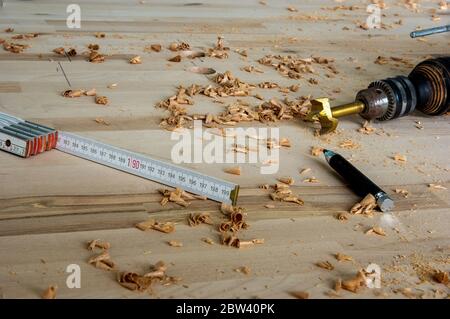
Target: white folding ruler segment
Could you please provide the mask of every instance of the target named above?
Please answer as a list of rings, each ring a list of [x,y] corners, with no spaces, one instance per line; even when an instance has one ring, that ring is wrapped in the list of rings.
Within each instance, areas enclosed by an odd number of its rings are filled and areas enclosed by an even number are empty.
[[[4,113],[0,113],[0,149],[24,157],[28,157],[55,148],[61,151],[116,169],[173,187],[178,187],[195,194],[204,196],[213,200],[229,204],[236,204],[239,190],[239,185],[199,173],[176,165],[151,158],[147,156],[122,149],[68,132],[59,131],[14,117]]]

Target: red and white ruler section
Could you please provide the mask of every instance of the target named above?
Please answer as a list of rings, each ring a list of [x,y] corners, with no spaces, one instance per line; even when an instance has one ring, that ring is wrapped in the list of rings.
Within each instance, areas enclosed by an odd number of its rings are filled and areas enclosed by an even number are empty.
[[[239,189],[239,185],[199,173],[189,169],[116,147],[91,139],[67,132],[59,131],[6,114],[0,112],[0,149],[13,154],[26,158],[54,148],[66,153],[144,178],[169,186],[181,188],[188,192],[203,196],[216,201],[235,205],[237,200]]]

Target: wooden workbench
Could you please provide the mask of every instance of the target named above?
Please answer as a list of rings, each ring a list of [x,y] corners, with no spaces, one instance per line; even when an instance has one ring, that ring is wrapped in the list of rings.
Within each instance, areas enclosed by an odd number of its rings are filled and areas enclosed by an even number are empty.
[[[183,277],[182,284],[155,288],[156,297],[231,297],[288,298],[291,291],[308,291],[313,298],[326,298],[336,278],[348,278],[372,262],[379,264],[383,270],[383,289],[366,289],[360,293],[340,292],[344,298],[375,297],[404,298],[394,289],[411,288],[414,293],[430,297],[443,297],[446,286],[429,282],[418,284],[417,265],[428,264],[437,269],[449,271],[450,242],[449,191],[429,188],[429,182],[450,187],[449,160],[449,117],[430,118],[416,113],[395,121],[372,124],[381,134],[364,135],[356,131],[364,121],[356,116],[341,120],[339,133],[328,137],[315,137],[310,126],[300,121],[278,122],[281,134],[291,140],[293,148],[280,150],[280,171],[274,175],[261,175],[257,164],[242,164],[242,176],[224,174],[225,164],[191,164],[186,167],[241,184],[239,205],[246,209],[251,227],[242,234],[247,238],[264,238],[266,243],[245,250],[207,244],[200,239],[207,236],[218,242],[218,235],[213,226],[188,227],[185,217],[192,212],[209,211],[217,222],[222,218],[217,202],[196,200],[187,209],[173,204],[160,207],[159,184],[129,175],[54,150],[26,160],[0,151],[0,296],[8,298],[37,298],[48,285],[58,285],[58,298],[150,297],[148,294],[129,291],[116,282],[114,273],[99,270],[86,263],[92,253],[86,250],[86,242],[98,237],[112,244],[110,254],[120,269],[141,272],[161,259],[169,265],[168,274]],[[373,63],[378,56],[401,57],[415,64],[426,57],[449,53],[449,34],[432,36],[422,40],[412,40],[408,34],[418,26],[427,27],[449,23],[449,10],[435,13],[442,20],[432,21],[430,9],[439,9],[437,1],[421,1],[420,13],[412,12],[397,1],[388,1],[382,17],[385,29],[362,30],[356,21],[364,22],[368,14],[359,1],[267,1],[265,5],[256,0],[242,1],[155,1],[149,0],[77,1],[81,6],[81,29],[67,29],[66,24],[66,6],[74,1],[6,1],[0,12],[0,29],[15,28],[13,33],[0,32],[0,38],[7,39],[13,34],[39,32],[40,36],[27,42],[32,46],[19,55],[0,50],[0,111],[63,130],[77,133],[165,160],[170,160],[171,133],[160,128],[158,123],[166,113],[154,107],[157,102],[174,94],[178,85],[212,83],[206,76],[185,71],[193,64],[188,59],[178,63],[166,62],[173,54],[165,48],[160,52],[144,53],[144,47],[155,42],[165,46],[174,41],[186,41],[195,49],[213,47],[218,35],[224,36],[226,45],[231,48],[229,59],[204,58],[193,60],[196,65],[215,68],[218,72],[229,71],[249,83],[269,81],[285,86],[299,83],[300,91],[287,94],[292,99],[300,95],[331,96],[334,104],[353,100],[355,92],[374,80],[408,72],[411,68],[391,61],[383,66]],[[337,149],[392,194],[394,188],[407,189],[410,193],[407,199],[396,193],[395,223],[388,223],[378,214],[373,218],[355,216],[344,223],[333,217],[337,212],[348,210],[357,199],[329,169],[321,158],[309,155],[312,145]],[[336,59],[339,74],[332,78],[318,76],[319,85],[283,77],[272,69],[255,61],[267,54],[295,55],[302,57],[317,55]],[[280,176],[292,176],[297,181],[292,188],[305,202],[305,206],[271,201],[267,192],[258,188],[259,184],[273,184]],[[74,47],[81,53],[89,43],[97,43],[108,56],[105,63],[93,64],[80,57],[69,62],[51,52],[59,46]],[[110,99],[109,106],[96,105],[91,97],[68,99],[60,95],[68,87],[55,62],[60,60],[74,88],[93,88]],[[178,222],[174,233],[142,232],[133,227],[150,216],[158,220]],[[70,263],[81,266],[81,289],[67,289],[65,269]],[[191,112],[220,113],[225,106],[199,96]],[[304,183],[299,171],[308,166],[320,183]],[[379,224],[387,231],[387,236],[366,235],[364,230]],[[337,146],[347,138],[360,145],[355,150],[342,149]],[[354,262],[337,262],[333,255],[338,252],[352,255]],[[257,90],[264,98],[283,97],[278,90]],[[317,268],[315,262],[329,260],[336,268],[332,271]],[[245,65],[256,65],[265,72],[252,74],[240,70]],[[360,5],[354,10],[329,10],[325,8],[353,4]],[[400,165],[391,158],[396,152],[405,155],[408,161]],[[142,57],[143,64],[131,65],[127,61],[136,54]],[[184,247],[169,247],[167,240],[182,240]],[[241,266],[251,267],[250,275],[235,272]],[[236,53],[234,49],[248,50],[247,59]],[[96,124],[95,118],[102,118],[111,125]],[[95,32],[105,32],[106,38],[94,37]],[[297,8],[298,12],[287,11],[288,5]],[[263,208],[268,203],[275,204],[275,209]],[[118,83],[115,89],[106,88],[110,83]]]

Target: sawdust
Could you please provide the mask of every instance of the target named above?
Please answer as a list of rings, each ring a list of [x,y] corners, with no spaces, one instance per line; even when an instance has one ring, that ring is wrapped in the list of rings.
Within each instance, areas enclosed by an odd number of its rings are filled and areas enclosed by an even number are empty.
[[[329,261],[320,261],[322,262],[317,262],[315,265],[320,268],[331,271],[332,269],[333,271],[334,267]]]

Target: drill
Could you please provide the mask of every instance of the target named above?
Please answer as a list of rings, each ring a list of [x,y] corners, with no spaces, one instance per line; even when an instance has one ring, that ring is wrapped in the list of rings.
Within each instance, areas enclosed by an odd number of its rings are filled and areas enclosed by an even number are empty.
[[[450,105],[450,56],[425,60],[418,64],[408,76],[398,76],[372,82],[367,88],[358,92],[354,102],[331,108],[328,98],[320,98],[313,100],[311,109],[307,116],[307,120],[320,122],[321,126],[320,134],[325,134],[334,131],[339,123],[337,118],[353,114],[360,114],[364,119],[383,121],[390,120],[407,115],[417,109],[427,115],[436,116],[448,112]]]

